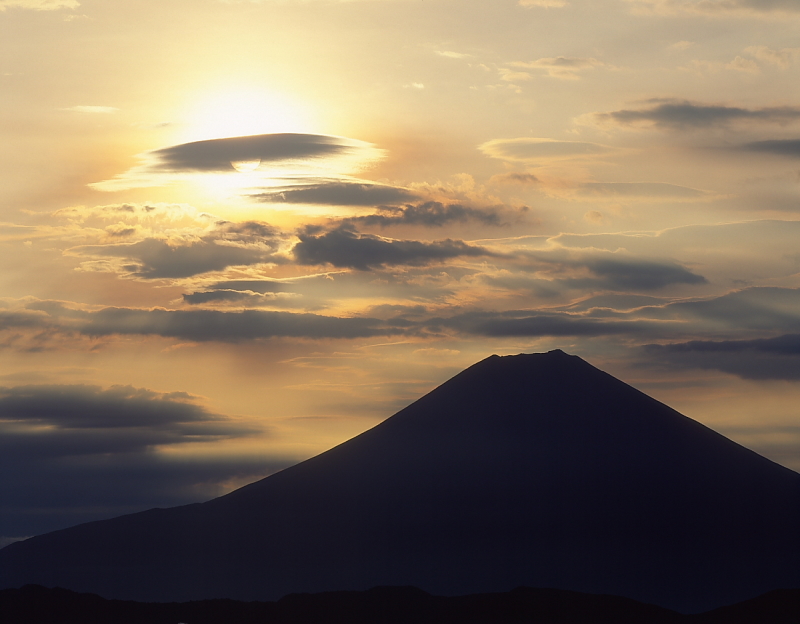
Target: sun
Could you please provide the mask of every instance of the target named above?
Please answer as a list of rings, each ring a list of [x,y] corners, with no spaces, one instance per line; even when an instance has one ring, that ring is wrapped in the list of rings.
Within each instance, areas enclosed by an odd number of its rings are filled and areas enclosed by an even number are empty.
[[[251,87],[235,87],[225,86],[195,96],[182,125],[181,140],[186,142],[207,139],[261,134],[293,132],[302,133],[312,132],[315,125],[311,107],[293,98],[265,88]],[[242,164],[246,169],[250,164]]]

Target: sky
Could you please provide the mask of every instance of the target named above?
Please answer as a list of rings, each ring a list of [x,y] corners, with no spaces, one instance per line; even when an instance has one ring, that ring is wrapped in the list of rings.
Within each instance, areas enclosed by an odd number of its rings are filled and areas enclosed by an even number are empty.
[[[786,467],[800,468],[800,0],[0,0],[0,543],[119,514],[206,500],[321,452],[377,424],[466,367],[488,356],[564,349]]]

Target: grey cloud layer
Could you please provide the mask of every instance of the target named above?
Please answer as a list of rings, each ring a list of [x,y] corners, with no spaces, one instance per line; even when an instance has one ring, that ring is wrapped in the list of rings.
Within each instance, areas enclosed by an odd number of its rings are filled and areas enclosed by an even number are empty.
[[[117,452],[140,451],[152,446],[183,441],[190,439],[229,437],[252,433],[251,429],[235,425],[191,402],[191,397],[184,393],[160,393],[128,386],[115,386],[106,390],[93,386],[22,386],[10,388],[0,388],[0,423],[7,427],[11,423],[21,426],[46,426],[65,434],[62,438],[53,434],[51,452],[56,455],[108,453],[112,445]],[[8,437],[15,435],[7,432],[0,445],[4,447],[3,455],[17,452]],[[79,431],[103,432],[99,435],[75,437],[69,433]]]
[[[503,224],[500,209],[494,208],[478,208],[466,206],[459,204],[444,204],[434,201],[430,201],[418,204],[410,204],[402,207],[396,206],[381,206],[376,214],[352,217],[345,220],[349,223],[385,227],[400,225],[417,225],[429,227],[440,227],[453,223],[465,223],[469,221],[476,221],[485,225],[498,226]]]
[[[246,457],[216,459],[207,457],[204,461],[173,461],[156,450],[161,447],[252,435],[260,431],[208,411],[187,394],[179,392],[163,393],[127,386],[115,386],[105,390],[95,386],[69,385],[41,385],[0,388],[0,471],[15,478],[0,479],[0,535],[20,535],[43,532],[82,522],[123,514],[155,506],[170,506],[203,500],[220,492],[224,482],[230,479],[265,475],[285,466],[287,462]]]
[[[627,257],[616,253],[588,252],[577,253],[564,250],[556,250],[552,252],[535,252],[524,254],[533,262],[531,269],[548,271],[561,283],[572,288],[596,288],[601,287],[622,290],[657,290],[673,284],[706,284],[706,279],[673,262],[649,260],[637,257]],[[590,279],[573,273],[577,269],[586,269],[594,276]]]
[[[753,142],[744,145],[741,148],[747,151],[758,152],[790,157],[800,158],[800,139],[779,139],[775,140],[768,140]]]
[[[403,188],[374,184],[346,182],[329,182],[295,187],[253,195],[252,197],[264,202],[295,204],[335,205],[350,206],[370,206],[374,205],[399,203],[413,200],[417,198],[416,194]]]
[[[712,16],[723,16],[731,14],[752,15],[759,15],[766,16],[772,13],[786,12],[790,13],[800,11],[800,3],[796,0],[627,0],[633,4],[652,8],[658,13],[664,13],[669,14],[682,12],[697,13]]]
[[[126,258],[138,262],[136,266],[127,266],[133,274],[148,279],[171,278],[184,278],[207,272],[221,270],[230,266],[249,265],[266,262],[273,259],[272,254],[261,250],[223,245],[209,241],[201,241],[182,246],[175,246],[161,240],[147,239],[134,244],[85,247],[78,250],[89,254],[111,256]]]
[[[124,267],[129,273],[146,279],[183,278],[238,265],[250,265],[269,262],[278,263],[286,262],[284,258],[275,255],[282,239],[281,233],[267,224],[256,222],[233,223],[219,222],[214,232],[195,241],[187,242],[169,242],[165,240],[150,238],[131,244],[96,245],[73,248],[70,253],[92,256],[109,256],[128,259],[131,264]]]
[[[109,180],[91,184],[94,189],[105,191],[117,191],[131,188],[159,186],[197,174],[226,174],[241,175],[236,172],[253,172],[263,165],[274,172],[263,174],[270,178],[277,169],[308,173],[325,167],[326,163],[337,162],[341,171],[357,168],[359,164],[383,157],[383,151],[365,142],[339,137],[311,134],[283,133],[221,138],[188,143],[152,150],[139,155],[139,164]],[[253,185],[258,184],[256,177],[251,179]]]
[[[729,346],[696,346],[664,348],[670,357],[685,357],[688,351],[717,354],[754,351],[788,357],[798,344],[785,336],[800,334],[800,289],[772,288],[750,288],[711,298],[674,301],[649,297],[607,294],[587,301],[586,305],[497,311],[470,309],[448,316],[435,313],[431,319],[417,310],[412,316],[397,315],[387,320],[363,317],[343,318],[284,312],[249,310],[241,312],[225,312],[217,310],[147,310],[124,308],[109,308],[93,312],[66,308],[61,304],[47,301],[29,304],[29,314],[43,328],[96,336],[119,334],[157,335],[181,340],[234,342],[273,337],[318,339],[332,338],[345,339],[394,335],[453,334],[503,337],[560,336],[626,336],[645,344],[657,341],[705,340],[736,341]],[[626,282],[652,278],[624,274],[612,278]],[[619,268],[600,265],[598,271],[617,272]],[[26,314],[16,313],[15,319],[25,321]],[[774,377],[777,369],[771,368],[766,376]],[[341,288],[334,282],[329,282],[332,289]],[[14,327],[11,319],[6,327]]]
[[[460,257],[474,257],[495,255],[482,247],[468,245],[462,241],[448,239],[429,243],[409,240],[390,240],[366,234],[360,234],[345,224],[333,230],[319,234],[311,230],[299,234],[300,241],[294,248],[293,252],[297,263],[305,265],[321,265],[328,264],[338,267],[352,268],[365,271],[375,267],[403,265],[423,265]]]
[[[534,337],[557,336],[583,337],[645,334],[648,327],[646,323],[634,320],[629,321],[575,316],[569,314],[529,311],[506,311],[498,313],[480,312],[472,312],[445,319],[435,319],[429,323],[429,327],[434,330],[441,326],[469,334],[492,337]]]
[[[288,160],[315,158],[339,154],[352,149],[352,145],[336,137],[317,135],[285,133],[225,138],[193,142],[155,150],[150,153],[158,162],[153,166],[160,170],[172,172],[227,172],[233,170],[231,162],[242,161],[253,161],[270,162]]]
[[[398,334],[401,330],[386,325],[383,321],[369,318],[347,318],[273,311],[246,310],[239,312],[224,312],[213,310],[141,310],[125,308],[108,308],[100,311],[87,314],[87,322],[81,326],[82,333],[93,336],[116,334],[150,334],[201,342],[210,341],[236,342],[261,338],[285,337],[322,339],[331,338],[357,338]]]
[[[708,195],[703,191],[687,187],[672,184],[651,182],[615,183],[592,182],[583,184],[578,188],[581,194],[594,197],[632,197],[655,198],[700,199]]]
[[[612,123],[624,126],[630,126],[646,123],[665,129],[693,129],[712,126],[720,126],[739,121],[750,121],[774,123],[785,123],[800,120],[800,108],[791,106],[750,109],[739,107],[703,104],[676,100],[653,100],[650,107],[638,109],[625,109],[604,113],[594,113],[595,119],[601,123]]]
[[[480,150],[485,154],[495,158],[518,161],[528,161],[540,159],[556,159],[586,156],[593,156],[607,153],[613,151],[612,148],[599,144],[586,142],[566,141],[538,138],[514,138],[512,139],[495,139],[480,145]]]
[[[648,357],[660,363],[678,367],[682,369],[689,367],[718,370],[736,375],[748,379],[765,379],[800,380],[800,334],[788,334],[769,338],[746,340],[706,341],[698,340],[686,342],[661,345],[654,344],[645,346],[644,350]]]
[[[379,319],[360,317],[339,317],[314,314],[259,310],[227,311],[211,310],[178,310],[123,308],[107,308],[91,311],[67,307],[62,302],[39,301],[28,304],[28,312],[0,313],[0,329],[27,328],[46,328],[51,331],[75,332],[92,337],[116,335],[152,335],[201,342],[216,341],[233,343],[247,340],[275,338],[347,339],[400,334],[405,329]]]

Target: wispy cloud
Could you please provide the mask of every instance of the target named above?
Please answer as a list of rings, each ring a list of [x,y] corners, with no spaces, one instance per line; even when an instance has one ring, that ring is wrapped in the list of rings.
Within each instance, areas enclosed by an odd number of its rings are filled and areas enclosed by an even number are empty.
[[[564,57],[548,57],[526,62],[513,62],[508,64],[515,69],[531,70],[529,69],[544,71],[548,77],[570,80],[576,80],[580,78],[580,73],[584,71],[600,67],[609,67],[607,64],[594,58]]]
[[[61,110],[87,114],[111,114],[119,111],[117,108],[108,106],[95,106],[88,105],[84,106],[75,106],[61,109]]]
[[[42,11],[64,9],[64,8],[71,9],[79,7],[80,3],[75,0],[0,0],[0,11],[4,11],[9,8],[31,9],[32,10]]]
[[[436,54],[447,58],[456,59],[460,59],[467,58],[471,55],[465,53],[461,53],[453,51],[436,51]]]
[[[760,16],[765,17],[787,13],[795,13],[800,11],[800,7],[796,0],[626,0],[633,5],[634,12],[664,15],[671,15],[685,13],[724,17],[725,16]]]
[[[759,46],[750,46],[745,49],[745,52],[751,55],[760,61],[786,69],[794,63],[800,60],[800,48],[783,48],[779,50],[771,49],[766,46],[761,45]]]
[[[704,191],[679,185],[655,182],[587,182],[579,185],[576,190],[579,195],[594,198],[616,198],[631,197],[694,200],[709,198],[710,194]]]
[[[488,156],[499,159],[524,162],[544,160],[566,159],[597,156],[611,152],[613,148],[596,143],[572,141],[566,141],[544,138],[514,138],[510,139],[494,139],[480,145],[479,149]]]
[[[560,8],[570,5],[566,0],[518,0],[518,5],[525,7],[556,8]]]
[[[263,202],[274,203],[331,205],[344,206],[369,206],[398,203],[417,199],[417,194],[407,189],[403,188],[372,183],[341,181],[324,181],[308,184],[301,181],[296,185],[289,186],[250,196]]]

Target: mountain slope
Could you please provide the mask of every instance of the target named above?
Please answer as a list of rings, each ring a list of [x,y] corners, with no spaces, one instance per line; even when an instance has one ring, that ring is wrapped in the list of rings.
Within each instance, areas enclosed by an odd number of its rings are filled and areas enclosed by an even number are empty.
[[[369,588],[376,585],[414,585],[433,593],[456,594],[504,590],[523,585],[622,595],[684,611],[698,611],[745,599],[775,588],[800,585],[800,476],[736,444],[576,358],[557,350],[551,353],[488,358],[466,370],[378,426],[321,455],[207,503],[141,513],[43,535],[0,550],[0,587],[36,583],[138,600],[184,600],[202,598],[274,599],[290,592]]]

